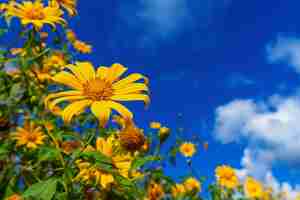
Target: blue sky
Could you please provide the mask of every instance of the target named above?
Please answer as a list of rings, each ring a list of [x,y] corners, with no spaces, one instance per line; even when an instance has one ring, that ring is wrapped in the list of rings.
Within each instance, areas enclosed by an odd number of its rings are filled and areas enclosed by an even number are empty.
[[[252,175],[273,186],[278,192],[284,190],[290,193],[289,199],[293,199],[298,188],[300,173],[300,129],[297,125],[297,121],[300,117],[300,80],[300,24],[299,15],[300,1],[264,0],[241,1],[233,0],[201,0],[197,1],[175,0],[133,0],[129,3],[125,1],[96,1],[90,2],[79,0],[79,13],[70,24],[74,29],[80,39],[93,44],[93,54],[79,57],[83,60],[88,59],[96,65],[110,65],[116,61],[129,67],[129,72],[141,72],[150,78],[151,95],[152,103],[146,111],[141,103],[128,105],[135,113],[136,120],[141,127],[147,127],[149,122],[153,120],[159,121],[173,129],[183,125],[186,140],[190,140],[194,133],[210,143],[208,152],[199,149],[199,154],[192,160],[200,175],[208,175],[212,180],[214,168],[219,164],[229,164],[236,168],[241,178]],[[169,175],[183,175],[186,167],[181,157],[180,164],[175,168],[168,167]],[[182,122],[178,122],[179,113],[183,116]]]
[[[245,1],[225,0],[221,1],[213,0],[188,1],[182,0],[134,0],[129,3],[112,0],[89,3],[79,0],[79,16],[71,23],[80,38],[94,44],[94,53],[89,57],[95,65],[109,65],[114,62],[119,62],[129,67],[131,71],[137,71],[146,74],[151,79],[151,91],[152,103],[146,112],[141,104],[133,105],[136,119],[145,127],[150,120],[158,120],[174,129],[178,124],[178,114],[182,113],[187,141],[194,133],[210,142],[209,152],[200,151],[193,161],[200,174],[208,174],[213,177],[212,171],[217,164],[225,163],[230,164],[239,169],[241,177],[250,174],[276,186],[280,190],[288,190],[294,192],[289,186],[298,187],[300,174],[299,165],[296,161],[300,154],[297,148],[289,148],[289,142],[294,142],[293,146],[299,146],[299,129],[294,122],[299,115],[298,111],[300,58],[300,25],[299,14],[300,2],[295,0],[285,1],[280,0],[266,1],[257,0]],[[185,168],[183,164],[177,167],[180,175]],[[290,184],[282,184],[283,180]],[[278,142],[273,139],[280,138]],[[173,173],[174,169],[168,170]]]

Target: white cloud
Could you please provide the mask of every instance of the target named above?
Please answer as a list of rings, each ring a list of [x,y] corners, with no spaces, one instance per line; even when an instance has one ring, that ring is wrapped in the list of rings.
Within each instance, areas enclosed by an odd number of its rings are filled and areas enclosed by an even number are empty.
[[[267,46],[268,60],[271,63],[275,63],[282,62],[286,63],[292,67],[296,70],[296,72],[300,73],[300,39],[295,38],[291,38],[279,37],[278,38],[276,42],[272,44]]]

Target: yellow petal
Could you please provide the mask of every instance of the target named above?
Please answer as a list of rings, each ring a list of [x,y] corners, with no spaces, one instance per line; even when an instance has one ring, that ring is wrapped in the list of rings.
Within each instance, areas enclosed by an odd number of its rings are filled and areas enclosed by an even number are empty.
[[[106,79],[107,81],[112,83],[113,82],[119,78],[123,73],[127,71],[127,67],[126,69],[123,65],[116,63],[112,65],[108,70],[108,71]]]
[[[135,93],[148,92],[149,89],[148,88],[145,84],[141,83],[133,83],[128,85],[127,85],[122,88],[115,90],[114,93],[115,95],[126,94]]]
[[[80,69],[86,80],[91,80],[95,79],[95,75],[96,77],[94,66],[89,62],[76,62],[76,63],[80,68]]]
[[[97,102],[93,102],[93,104],[91,106],[91,110],[95,116],[99,119],[100,125],[100,126],[105,127],[109,119],[111,112],[111,110],[106,101],[95,101]]]
[[[119,101],[144,101],[144,102],[147,106],[150,102],[150,99],[148,95],[142,94],[128,94],[124,95],[115,95],[111,97],[112,100]]]
[[[112,101],[108,101],[107,103],[110,108],[118,112],[123,118],[128,119],[132,119],[133,117],[132,111],[131,113],[126,107],[119,103]]]
[[[49,101],[50,101],[55,98],[63,97],[68,96],[78,96],[82,95],[82,92],[80,91],[75,90],[71,90],[71,91],[58,92],[58,93],[51,94],[46,97],[44,101],[46,107],[48,107]]]
[[[77,80],[75,76],[68,72],[64,71],[62,72],[60,72],[53,77],[52,80],[55,82],[63,84],[68,86],[74,89],[81,90],[82,88],[82,84]]]
[[[102,174],[101,177],[101,186],[104,188],[108,187],[106,186],[114,182],[114,179],[112,175],[110,174]]]
[[[106,76],[107,78],[108,68],[109,67],[101,66],[97,68],[96,76],[100,78],[101,79],[105,79]]]
[[[56,105],[64,101],[69,101],[80,100],[87,99],[85,98],[87,97],[83,96],[79,95],[81,96],[69,96],[58,98],[54,100],[50,103],[49,103],[48,107],[51,112],[54,108],[55,110]]]
[[[148,79],[144,76],[138,73],[133,73],[135,74],[132,74],[123,79],[120,80],[113,84],[114,89],[118,89],[122,88],[126,85],[142,79],[147,86],[148,82]]]
[[[85,77],[84,73],[79,65],[78,66],[76,62],[76,65],[71,64],[66,66],[65,68],[70,70],[73,73],[77,80],[78,81],[82,84],[83,84],[88,81]]]
[[[91,104],[93,102],[90,100],[80,100],[82,101],[77,101],[73,103],[72,103],[65,108],[62,113],[63,120],[67,123],[69,123],[74,115],[78,114],[84,111],[84,107],[85,108]]]

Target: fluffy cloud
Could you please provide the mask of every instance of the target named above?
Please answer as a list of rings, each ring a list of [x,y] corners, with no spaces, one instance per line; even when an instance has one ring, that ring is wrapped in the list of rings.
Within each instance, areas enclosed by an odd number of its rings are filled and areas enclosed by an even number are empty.
[[[300,39],[294,38],[292,38],[278,37],[277,41],[267,47],[268,59],[269,63],[277,63],[282,62],[287,63],[296,70],[296,72],[300,73]]]

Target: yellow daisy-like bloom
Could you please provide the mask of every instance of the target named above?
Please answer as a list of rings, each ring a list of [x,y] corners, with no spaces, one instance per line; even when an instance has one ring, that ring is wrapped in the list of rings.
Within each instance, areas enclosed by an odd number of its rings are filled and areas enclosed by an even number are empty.
[[[188,157],[192,157],[196,152],[196,148],[194,144],[190,142],[185,142],[180,146],[179,150],[183,156]]]
[[[261,198],[263,195],[263,188],[262,184],[258,181],[251,177],[247,177],[245,182],[244,185],[244,190],[247,197],[252,198]]]
[[[153,182],[151,183],[150,184],[148,190],[148,199],[151,200],[160,200],[164,195],[164,191],[161,185]]]
[[[73,33],[75,32],[70,29],[67,29],[65,33],[66,35],[66,37],[68,41],[73,43],[77,38],[75,33]]]
[[[30,149],[36,149],[38,146],[43,144],[45,142],[43,141],[46,136],[43,134],[42,129],[41,127],[38,127],[33,123],[26,122],[23,128],[19,127],[18,127],[16,131],[13,135],[13,137],[17,142],[16,146],[25,146]]]
[[[79,40],[75,40],[72,44],[75,49],[79,52],[82,53],[87,54],[92,52],[92,46],[84,42]]]
[[[170,129],[169,128],[164,126],[165,127],[161,127],[158,132],[161,143],[162,142],[166,140],[170,134]]]
[[[65,67],[66,63],[67,64],[64,57],[64,54],[59,52],[56,52],[54,53],[43,61],[44,65],[43,67],[48,69],[55,68],[61,68]]]
[[[45,7],[41,1],[42,0],[36,0],[35,2],[29,1],[23,1],[23,2],[19,4],[14,1],[12,1],[7,5],[5,13],[6,17],[16,17],[20,18],[22,24],[25,25],[31,24],[38,30],[42,28],[44,24],[49,24],[54,27],[58,24],[65,24],[65,20],[62,17],[63,13],[60,9],[58,4],[57,3],[53,3]]]
[[[215,171],[215,174],[219,185],[220,185],[227,188],[232,189],[236,188],[239,184],[239,181],[237,176],[233,168],[229,166],[224,165],[222,166],[218,166]]]
[[[185,190],[188,192],[200,192],[201,190],[201,183],[196,179],[192,177],[190,177],[186,179],[183,184],[184,184]]]
[[[104,127],[107,123],[110,117],[112,109],[118,112],[123,118],[132,119],[133,115],[127,108],[118,102],[123,101],[144,101],[147,105],[150,100],[147,94],[148,90],[146,78],[140,74],[136,73],[119,80],[121,75],[128,69],[119,64],[114,64],[110,67],[99,67],[96,72],[92,64],[88,62],[78,62],[74,65],[69,65],[65,67],[71,72],[64,71],[57,74],[51,79],[54,81],[66,85],[72,88],[72,90],[50,94],[45,100],[45,104],[51,111],[58,104],[64,101],[69,101],[73,102],[62,111],[63,120],[67,123],[69,123],[74,115],[78,115],[85,110],[85,108],[90,107],[92,112],[100,121],[100,125]],[[144,80],[144,83],[135,83],[139,80]]]
[[[171,191],[173,197],[175,198],[185,193],[185,188],[183,184],[174,184],[176,185],[172,186]]]
[[[150,128],[154,129],[158,129],[161,128],[161,123],[157,122],[151,122],[150,124]]]
[[[77,3],[77,0],[52,0],[57,3],[66,10],[68,11],[66,12],[68,12],[70,16],[75,16],[77,13],[76,7]]]

